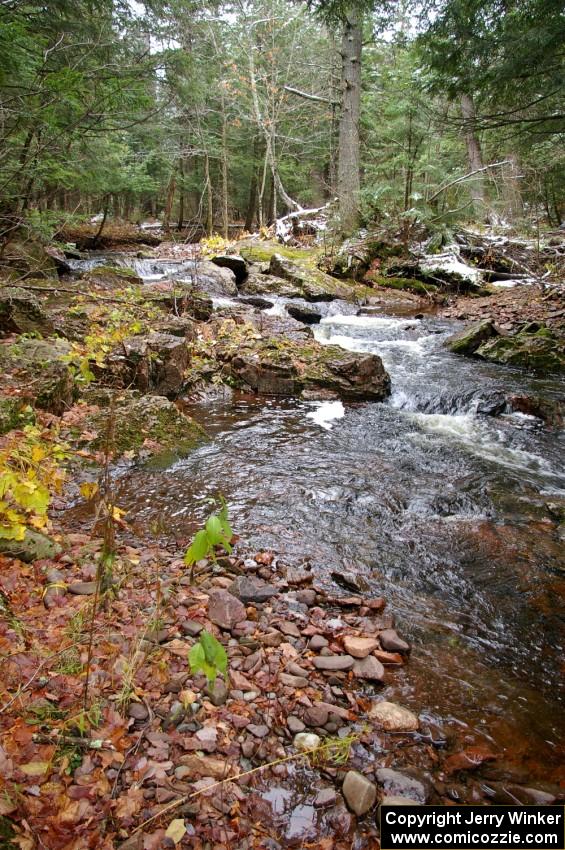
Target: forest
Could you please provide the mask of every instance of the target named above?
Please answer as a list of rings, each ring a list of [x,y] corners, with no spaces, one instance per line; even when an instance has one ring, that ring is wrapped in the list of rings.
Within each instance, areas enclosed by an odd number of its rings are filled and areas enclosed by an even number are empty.
[[[565,535],[565,12],[559,0],[0,0],[0,847],[9,850],[278,850],[381,850],[387,806],[545,807],[555,813],[565,801],[564,641]],[[550,847],[541,831],[529,847]]]

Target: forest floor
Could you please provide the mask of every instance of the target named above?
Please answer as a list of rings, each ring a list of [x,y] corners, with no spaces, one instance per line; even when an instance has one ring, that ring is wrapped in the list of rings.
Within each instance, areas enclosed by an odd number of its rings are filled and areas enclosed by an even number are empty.
[[[205,292],[160,281],[143,293],[135,273],[108,267],[59,278],[56,263],[36,276],[24,273],[0,286],[1,358],[2,363],[0,468],[5,484],[2,524],[13,529],[30,519],[35,529],[22,540],[3,541],[0,559],[0,727],[3,735],[0,750],[0,831],[6,848],[62,850],[97,848],[135,850],[180,846],[198,848],[314,846],[322,850],[379,847],[375,805],[399,796],[415,803],[451,803],[450,782],[495,759],[493,751],[462,736],[447,742],[440,727],[379,696],[409,659],[410,647],[398,634],[383,598],[370,595],[354,573],[335,576],[343,591],[331,597],[307,568],[283,562],[274,551],[252,551],[236,538],[232,554],[218,548],[198,560],[194,583],[184,559],[191,536],[167,544],[156,529],[131,528],[113,493],[113,480],[134,464],[169,462],[207,437],[170,399],[244,389],[319,397],[384,398],[389,388],[379,358],[327,350],[313,342],[305,324],[229,309],[214,316],[210,297],[237,295],[234,273],[204,260],[198,270]],[[563,294],[537,285],[499,291],[486,297],[460,296],[446,304],[418,293],[330,279],[310,267],[297,273],[301,251],[287,251],[286,264],[253,269],[273,253],[269,245],[247,251],[249,300],[296,292],[314,307],[320,290],[366,302],[367,309],[432,310],[460,319],[492,319],[508,334],[531,320],[562,332]],[[204,675],[191,669],[187,656],[205,630],[216,636],[228,652],[228,671],[211,688]],[[514,786],[508,793],[526,802],[550,802],[556,793]],[[21,498],[22,489],[49,493],[49,506]],[[169,257],[172,249],[163,246],[148,256]],[[112,565],[103,582],[100,564]]]

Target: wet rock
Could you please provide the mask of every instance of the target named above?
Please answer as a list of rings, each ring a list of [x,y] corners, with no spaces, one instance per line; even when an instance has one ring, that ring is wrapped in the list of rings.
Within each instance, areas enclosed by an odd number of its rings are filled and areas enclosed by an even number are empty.
[[[349,770],[346,775],[343,783],[342,790],[345,800],[349,808],[358,816],[362,816],[372,809],[376,801],[377,791],[376,786],[362,774],[354,770]]]
[[[407,797],[391,795],[386,795],[380,800],[377,815],[377,819],[380,825],[381,813],[382,806],[419,806],[423,804],[419,801]]]
[[[561,427],[565,419],[565,402],[559,399],[552,399],[529,395],[513,395],[508,397],[507,401],[512,411],[517,412],[536,417],[544,421],[548,425],[556,427]]]
[[[45,535],[31,529],[26,529],[23,540],[19,541],[15,540],[0,539],[0,554],[6,555],[7,557],[16,558],[27,563],[31,563],[36,560],[53,559],[62,553],[62,546]]]
[[[389,652],[409,653],[410,649],[410,645],[398,636],[396,630],[392,629],[385,629],[379,633],[379,639],[382,649]]]
[[[368,583],[363,577],[350,571],[346,571],[340,572],[336,571],[332,571],[331,574],[332,579],[338,584],[349,590],[353,590],[361,594],[368,589]]]
[[[89,582],[74,582],[68,586],[68,590],[71,594],[78,595],[93,595],[96,593],[97,581],[91,581]]]
[[[212,263],[220,267],[231,269],[235,276],[236,285],[241,285],[248,275],[248,265],[245,259],[239,255],[233,254],[228,254],[224,255],[217,255],[212,258]]]
[[[530,787],[512,785],[507,787],[511,795],[517,799],[521,803],[525,805],[534,805],[538,806],[553,805],[557,799],[557,795],[553,793]]]
[[[328,711],[324,706],[314,705],[313,707],[307,708],[303,716],[306,725],[314,727],[323,727],[328,721]]]
[[[565,358],[563,340],[556,337],[548,328],[543,327],[534,334],[522,333],[512,336],[499,336],[484,343],[477,349],[476,354],[480,358],[496,363],[520,367],[542,374],[553,373],[562,373],[565,369]]]
[[[208,617],[213,623],[221,628],[229,630],[233,628],[236,624],[245,620],[246,616],[246,609],[242,602],[226,590],[218,590],[212,592],[209,597],[208,604]]]
[[[449,775],[462,771],[466,771],[475,770],[485,763],[496,760],[496,755],[485,746],[478,745],[473,747],[469,747],[461,752],[453,754],[446,759],[443,766],[445,773]]]
[[[198,261],[195,265],[194,272],[192,278],[189,282],[208,295],[219,297],[225,296],[226,297],[236,296],[238,292],[235,273],[230,269],[225,267],[221,267],[209,261]]]
[[[289,315],[296,320],[308,325],[316,324],[321,321],[322,315],[318,310],[310,306],[298,304],[287,304],[286,309]]]
[[[492,320],[485,320],[474,323],[447,339],[445,345],[453,352],[458,354],[469,355],[474,354],[481,344],[498,335]]]
[[[376,771],[376,779],[378,784],[382,786],[386,796],[396,796],[409,798],[413,800],[417,800],[422,804],[426,803],[427,794],[425,785],[417,779],[390,768],[381,768]]]
[[[115,380],[120,380],[123,387],[135,387],[143,393],[152,392],[172,399],[177,397],[182,391],[189,362],[189,350],[184,338],[175,335],[163,333],[152,333],[145,336],[136,336],[124,340],[118,349],[109,356],[106,367]],[[103,378],[107,372],[102,372]]]
[[[304,722],[294,715],[290,715],[287,719],[287,726],[290,732],[294,734],[297,734],[305,730],[305,726]]]
[[[260,296],[249,296],[241,297],[237,300],[242,303],[247,304],[261,310],[269,309],[274,306],[274,302]]]
[[[136,275],[132,269],[124,268],[120,268],[108,265],[102,265],[91,269],[81,276],[81,281],[85,282],[81,284],[82,288],[94,289],[111,291],[122,289],[133,286],[141,286],[143,283],[142,279]]]
[[[347,653],[357,659],[364,659],[374,651],[379,645],[379,641],[375,638],[346,635],[343,641],[344,647]]]
[[[294,736],[293,745],[298,751],[306,751],[313,750],[320,746],[321,739],[317,734],[302,732]]]
[[[337,797],[336,792],[334,788],[328,787],[319,791],[314,801],[314,806],[317,808],[328,808],[335,805]]]
[[[310,268],[287,258],[276,252],[270,259],[269,274],[287,281],[295,287],[298,296],[308,301],[330,301],[340,297],[346,300],[352,295],[352,290],[345,285],[341,284],[335,279],[316,269]]]
[[[183,634],[189,636],[196,637],[204,629],[203,624],[191,619],[187,619],[180,623],[180,628]]]
[[[321,635],[313,635],[308,644],[309,648],[314,651],[319,651],[324,648],[328,646],[328,640]]]
[[[382,701],[373,704],[369,711],[369,718],[374,721],[384,730],[394,732],[415,732],[419,727],[419,721],[416,715],[407,709],[397,704],[386,701]]]
[[[383,682],[385,675],[385,670],[382,664],[373,656],[368,656],[361,660],[356,661],[353,667],[353,672],[356,678],[372,681]]]
[[[181,723],[185,716],[186,712],[184,706],[179,701],[175,701],[172,705],[170,710],[162,722],[162,727],[165,732],[176,728]]]
[[[350,655],[334,655],[332,656],[319,656],[313,659],[314,666],[319,670],[328,672],[345,671],[351,670],[353,668],[355,661]]]
[[[237,597],[244,603],[263,603],[269,600],[279,592],[277,588],[258,579],[244,575],[236,578],[229,588],[230,593]]]

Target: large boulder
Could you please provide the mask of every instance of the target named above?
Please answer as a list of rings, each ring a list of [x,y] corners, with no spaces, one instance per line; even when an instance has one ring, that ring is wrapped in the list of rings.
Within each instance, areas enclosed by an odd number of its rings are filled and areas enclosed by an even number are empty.
[[[242,256],[233,254],[227,254],[223,255],[217,255],[212,258],[212,263],[222,268],[227,268],[234,272],[237,286],[241,285],[248,275],[248,266],[247,262]]]
[[[331,391],[345,399],[361,399],[382,400],[390,394],[390,379],[377,355],[348,352],[336,346],[323,346],[312,339],[298,340],[265,338],[257,334],[234,343],[225,343],[218,353],[220,359],[227,361],[233,380],[258,393],[288,396],[300,396],[306,390],[312,398],[312,391]]]
[[[127,268],[108,266],[97,266],[82,276],[83,286],[100,290],[118,290],[134,286],[141,286],[143,282],[133,269]]]
[[[301,297],[308,301],[330,301],[340,297],[346,300],[350,297],[351,290],[345,285],[316,268],[310,268],[287,259],[279,254],[274,254],[271,258],[269,268],[270,275],[284,279],[297,288],[301,293]]]
[[[114,451],[119,455],[127,451],[137,452],[145,448],[152,452],[159,450],[174,454],[174,458],[184,456],[208,439],[203,429],[192,419],[184,414],[170,401],[160,396],[148,396],[140,397],[133,391],[124,391],[117,396],[114,417]],[[94,449],[104,449],[107,435],[112,393],[108,390],[93,388],[84,395],[88,402],[97,404],[101,409],[90,416],[88,422],[88,429],[96,434],[90,445]]]
[[[488,340],[499,335],[494,326],[493,320],[488,320],[480,321],[467,326],[461,331],[448,338],[445,344],[453,353],[467,355],[474,354],[479,347]]]
[[[178,397],[183,387],[185,376],[189,363],[189,351],[185,338],[174,334],[157,332],[142,336],[135,336],[124,340],[120,347],[108,358],[107,369],[100,370],[101,377],[110,376],[111,381],[125,387],[134,387],[143,392],[150,392],[170,398]]]
[[[39,340],[22,338],[10,345],[0,345],[0,369],[5,385],[15,387],[19,392],[20,400],[58,415],[73,404],[78,395],[78,391],[72,371],[66,361],[71,348],[66,341],[57,339]]]
[[[13,540],[0,539],[0,554],[29,563],[38,560],[51,559],[61,554],[62,548],[59,544],[47,536],[32,529],[26,529],[23,540],[19,541]]]
[[[195,265],[190,281],[196,288],[211,296],[222,297],[229,297],[236,296],[238,292],[236,281],[236,277],[233,271],[229,268],[216,265],[212,262],[206,261],[198,261]]]
[[[266,294],[290,298],[298,298],[302,297],[303,291],[301,286],[290,282],[280,277],[260,272],[255,269],[251,269],[247,278],[240,288],[240,292],[246,295],[253,296]]]
[[[0,337],[12,333],[25,334],[34,333],[44,335],[48,335],[54,332],[53,324],[35,295],[23,287],[0,287]]]
[[[565,354],[562,339],[558,339],[548,328],[544,327],[534,333],[520,333],[513,336],[499,336],[488,340],[477,348],[476,355],[481,358],[491,362],[507,365],[521,367],[541,374],[560,373],[565,372]]]

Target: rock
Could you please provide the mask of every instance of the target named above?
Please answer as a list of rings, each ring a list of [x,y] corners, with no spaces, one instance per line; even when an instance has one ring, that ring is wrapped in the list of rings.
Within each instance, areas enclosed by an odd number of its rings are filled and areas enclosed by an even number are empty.
[[[328,710],[324,706],[314,705],[314,706],[307,708],[303,716],[306,725],[314,727],[323,727],[328,721]]]
[[[463,751],[453,754],[446,759],[443,766],[444,772],[449,775],[462,771],[468,771],[477,769],[486,762],[496,760],[496,755],[485,746],[478,745],[473,747],[469,747]]]
[[[127,288],[133,286],[141,286],[143,282],[132,269],[126,268],[120,268],[112,266],[98,266],[91,269],[82,276],[81,280],[84,281],[83,288],[103,290],[117,290]]]
[[[319,670],[328,672],[345,671],[351,670],[353,668],[355,661],[350,655],[334,655],[332,656],[319,656],[313,659],[314,666]]]
[[[180,628],[183,634],[188,636],[195,637],[204,629],[203,624],[191,619],[187,619],[180,623]]]
[[[269,267],[269,274],[287,281],[295,287],[301,297],[308,301],[330,301],[336,298],[345,298],[351,297],[351,290],[345,285],[341,284],[335,279],[316,269],[307,267],[284,257],[280,253],[276,253],[271,256]]]
[[[376,771],[376,777],[377,783],[383,787],[386,796],[394,796],[407,798],[418,801],[422,804],[425,804],[427,799],[427,793],[425,785],[419,780],[395,770],[388,768],[381,768]]]
[[[264,310],[269,309],[274,306],[274,302],[262,297],[258,296],[248,296],[242,297],[241,295],[238,299],[239,302],[245,304],[252,306],[260,310]]]
[[[288,621],[284,621],[277,624],[278,628],[283,634],[291,637],[298,638],[302,635],[299,629],[296,624]]]
[[[181,412],[171,401],[159,396],[145,396],[140,398],[130,391],[123,391],[119,394],[115,410],[114,447],[117,454],[122,454],[126,451],[143,451],[145,440],[149,441],[160,449],[158,459],[164,464],[187,455],[195,448],[209,439],[204,430],[192,419]],[[105,443],[108,414],[104,409],[88,418],[88,428],[98,434],[89,445],[95,449],[103,449]],[[103,406],[108,403],[110,395],[108,391],[93,390],[84,394],[87,401]],[[152,452],[157,452],[154,446]]]
[[[234,669],[229,669],[229,676],[232,687],[237,690],[244,691],[248,691],[252,690],[254,686],[250,680],[240,672]]]
[[[227,267],[223,267],[208,261],[198,261],[195,265],[194,272],[192,278],[189,282],[205,293],[212,296],[223,296],[228,297],[237,295],[238,291],[236,283],[236,277],[233,271]]]
[[[386,795],[380,800],[377,815],[377,819],[380,824],[381,812],[381,808],[384,806],[419,806],[423,804],[418,801],[407,797],[390,795]]]
[[[368,717],[375,722],[382,728],[387,731],[405,733],[417,731],[419,727],[419,721],[415,714],[402,706],[386,701],[382,701],[374,704],[369,711]]]
[[[304,731],[305,727],[304,722],[294,715],[287,716],[287,727],[291,733],[296,734]]]
[[[554,427],[561,427],[565,419],[565,403],[559,399],[552,399],[529,395],[513,395],[508,397],[507,402],[513,412],[519,412],[527,415],[534,416],[542,420],[547,424]]]
[[[147,708],[144,703],[136,702],[132,702],[128,709],[128,716],[133,719],[137,721],[143,721],[147,720],[149,716],[149,712]]]
[[[309,607],[315,605],[317,596],[316,591],[312,589],[303,589],[296,592],[296,597],[297,601]]]
[[[294,304],[286,304],[286,311],[290,316],[298,321],[308,325],[317,324],[321,321],[322,316],[320,312],[314,308],[306,305]]]
[[[185,708],[179,701],[175,701],[172,705],[170,710],[162,722],[162,729],[166,732],[176,728],[181,723],[185,716],[186,712]]]
[[[190,753],[179,758],[180,765],[175,769],[175,777],[180,780],[194,777],[195,774],[204,777],[211,777],[217,780],[220,780],[228,777],[230,772],[229,767],[229,763],[225,760],[216,758],[212,756],[200,756],[194,753]]]
[[[0,371],[6,379],[9,374],[9,379],[16,382],[18,388],[24,389],[19,401],[26,401],[38,407],[61,416],[74,402],[78,396],[78,389],[72,372],[65,360],[71,349],[66,341],[57,339],[43,340],[20,338],[15,344],[0,346]]]
[[[332,571],[331,576],[334,581],[341,586],[349,590],[353,590],[359,593],[362,593],[368,590],[368,583],[363,577],[350,571],[344,571],[340,572],[336,571]]]
[[[263,724],[259,725],[255,724],[249,724],[246,728],[246,730],[256,737],[261,739],[265,737],[269,734],[269,727]]]
[[[330,786],[319,791],[314,801],[314,806],[317,808],[327,808],[335,805],[337,797],[336,790]]]
[[[302,732],[295,735],[293,742],[293,746],[301,752],[314,750],[320,746],[321,739],[317,734]]]
[[[549,373],[561,373],[565,371],[565,354],[562,339],[557,339],[547,328],[543,327],[534,334],[521,333],[511,337],[499,336],[484,343],[476,350],[476,355],[483,359],[500,364],[521,367],[545,375]]]
[[[552,805],[556,802],[557,798],[556,794],[530,787],[526,787],[512,785],[507,787],[508,792],[517,799],[524,805],[532,805],[541,806]]]
[[[356,661],[353,667],[353,672],[355,677],[366,680],[382,682],[385,676],[385,670],[381,662],[371,655],[361,660]]]
[[[304,677],[296,676],[281,672],[279,675],[279,681],[285,686],[297,689],[308,687],[309,683],[308,679]]]
[[[23,540],[19,541],[6,539],[0,539],[0,554],[29,563],[38,560],[51,559],[55,558],[62,553],[62,548],[59,544],[40,532],[30,529],[26,529]]]
[[[44,310],[37,297],[29,290],[15,286],[0,287],[0,337],[11,333],[24,334],[36,333],[45,336],[53,334],[55,329],[53,323]]]
[[[377,791],[376,786],[362,774],[354,770],[349,770],[346,775],[343,783],[342,790],[345,800],[349,808],[358,816],[362,816],[372,809],[376,801]]]
[[[97,581],[91,581],[89,582],[74,582],[68,586],[68,590],[71,594],[78,595],[93,595],[96,593]]]
[[[308,644],[309,648],[314,651],[319,651],[324,648],[328,646],[328,640],[321,635],[313,635]]]
[[[292,586],[298,586],[311,583],[313,581],[313,577],[312,573],[305,570],[289,567],[288,566],[285,576],[287,583]]]
[[[283,642],[284,638],[282,634],[278,631],[274,630],[272,631],[258,637],[258,639],[263,646],[272,647],[278,647]]]
[[[226,254],[224,255],[217,255],[212,258],[211,262],[220,267],[229,269],[234,273],[236,285],[240,286],[248,276],[248,265],[245,259],[239,255],[233,254]]]
[[[382,649],[389,652],[409,653],[410,649],[410,645],[399,637],[395,629],[385,629],[379,633],[379,639]]]
[[[445,343],[446,347],[450,349],[453,353],[468,355],[474,354],[481,344],[498,335],[493,322],[490,318],[489,320],[480,321],[465,327],[463,330],[448,338]]]
[[[245,576],[238,576],[230,586],[229,591],[235,596],[245,603],[264,603],[274,596],[279,592],[279,589],[256,578]]]
[[[208,604],[208,617],[213,623],[221,628],[229,630],[233,628],[236,624],[246,619],[246,610],[242,602],[226,590],[218,590],[212,592],[209,597]]]
[[[364,659],[378,647],[379,643],[376,638],[362,637],[348,635],[345,636],[343,641],[344,647],[347,653],[358,659]]]
[[[224,681],[220,679],[217,679],[213,687],[208,686],[206,689],[206,694],[208,698],[213,705],[218,707],[226,703],[228,696],[228,689]]]
[[[180,394],[184,386],[186,373],[189,363],[189,351],[185,339],[176,335],[161,333],[152,333],[145,336],[136,336],[124,340],[118,349],[109,356],[106,369],[120,381],[123,387],[135,387],[143,393],[150,392],[170,398],[175,398]]]

